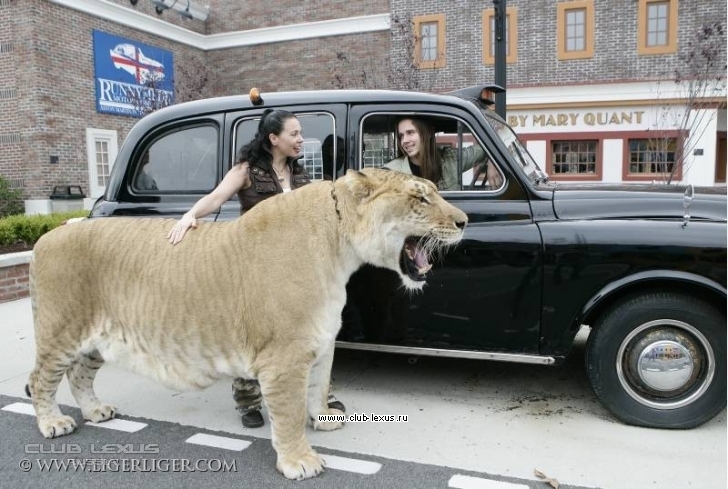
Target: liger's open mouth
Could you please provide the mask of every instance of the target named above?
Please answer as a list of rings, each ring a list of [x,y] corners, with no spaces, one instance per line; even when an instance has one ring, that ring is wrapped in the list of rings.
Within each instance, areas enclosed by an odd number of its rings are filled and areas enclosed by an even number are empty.
[[[411,279],[415,281],[425,281],[427,272],[433,267],[429,262],[428,254],[424,247],[420,246],[423,240],[417,237],[408,237],[405,241],[400,257],[400,267],[403,273]]]

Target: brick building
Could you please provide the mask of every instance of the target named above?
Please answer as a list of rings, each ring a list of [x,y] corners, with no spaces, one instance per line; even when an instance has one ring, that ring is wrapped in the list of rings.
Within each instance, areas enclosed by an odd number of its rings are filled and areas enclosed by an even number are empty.
[[[171,78],[178,99],[246,92],[254,85],[265,91],[377,86],[442,91],[494,80],[491,33],[492,1],[455,0],[281,0],[268,8],[265,3],[217,0],[191,1],[192,8],[207,15],[189,19],[184,14],[185,0],[0,0],[0,174],[24,191],[27,212],[48,212],[51,208],[48,196],[55,185],[80,185],[87,196],[87,207],[102,192],[117,149],[137,118],[99,110],[99,54],[94,49],[96,36],[115,37],[169,54],[174,59]],[[655,140],[665,145],[660,162],[669,165],[677,144],[690,152],[674,174],[677,181],[704,185],[725,182],[725,88],[701,95],[702,111],[689,111],[686,98],[672,80],[675,69],[680,67],[696,30],[718,18],[725,29],[726,4],[717,0],[691,0],[508,0],[508,118],[527,142],[530,150],[554,179],[612,181],[658,180],[665,175],[655,173]],[[687,112],[700,121],[688,127],[672,122]],[[191,86],[199,86],[195,93],[183,93]]]

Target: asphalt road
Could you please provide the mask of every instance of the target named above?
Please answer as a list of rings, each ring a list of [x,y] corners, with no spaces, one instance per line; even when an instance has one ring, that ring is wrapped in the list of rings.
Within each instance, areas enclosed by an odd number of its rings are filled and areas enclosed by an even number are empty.
[[[0,442],[0,487],[55,487],[61,484],[70,487],[116,487],[223,488],[237,486],[262,488],[303,487],[389,488],[394,487],[487,487],[493,489],[522,489],[543,487],[543,483],[457,469],[318,448],[329,468],[315,479],[301,482],[287,481],[274,469],[275,453],[268,439],[205,430],[195,427],[141,418],[119,417],[127,424],[113,423],[110,427],[84,424],[79,409],[64,406],[64,412],[74,417],[81,428],[71,435],[53,440],[45,440],[37,430],[34,416],[26,414],[29,400],[0,396],[0,429],[5,435]],[[566,489],[578,486],[561,485]],[[123,429],[134,429],[139,431],[128,432]]]
[[[643,488],[648,487],[701,488],[726,487],[726,411],[708,423],[694,430],[674,431],[629,427],[615,420],[594,398],[583,370],[583,349],[577,346],[564,367],[549,367],[423,357],[412,363],[404,356],[337,350],[333,374],[337,396],[346,403],[348,414],[407,415],[407,423],[350,423],[336,432],[306,432],[310,442],[325,454],[382,466],[375,474],[362,474],[332,467],[313,482],[298,483],[318,487],[548,487],[533,474],[536,468],[566,487]],[[110,435],[114,431],[82,425],[74,435],[49,442],[41,438],[30,415],[0,410],[0,487],[66,483],[102,485],[107,481],[158,487],[197,485],[220,487],[231,484],[232,473],[103,474],[84,479],[72,474],[21,472],[19,460],[54,456],[26,454],[27,444],[75,442],[83,452],[78,457],[87,459],[91,444],[159,444],[159,452],[150,458],[237,460],[237,474],[255,486],[279,486],[286,481],[276,472],[268,425],[255,431],[243,428],[233,408],[229,382],[219,382],[202,392],[176,393],[110,364],[101,369],[96,382],[98,397],[117,406],[123,419],[143,422],[149,426],[134,434]],[[33,330],[28,299],[0,305],[0,406],[27,402],[22,392],[34,360]],[[228,450],[209,452],[210,448],[193,446],[185,441],[196,432],[252,442],[248,447],[232,456]],[[76,406],[64,381],[57,397],[61,405]],[[75,408],[62,408],[70,414],[79,416]],[[493,485],[472,485],[483,480]]]

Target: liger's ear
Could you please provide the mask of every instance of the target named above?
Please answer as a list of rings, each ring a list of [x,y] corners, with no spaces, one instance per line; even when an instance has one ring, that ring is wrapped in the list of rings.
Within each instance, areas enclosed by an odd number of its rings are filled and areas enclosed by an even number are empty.
[[[359,200],[364,200],[374,191],[375,187],[374,181],[367,175],[359,171],[348,169],[346,175],[348,190]]]

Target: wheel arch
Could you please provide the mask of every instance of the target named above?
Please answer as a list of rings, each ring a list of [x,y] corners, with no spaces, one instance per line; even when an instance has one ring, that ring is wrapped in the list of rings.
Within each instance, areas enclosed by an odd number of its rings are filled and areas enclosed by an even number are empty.
[[[627,297],[646,292],[675,292],[697,297],[707,301],[716,306],[718,310],[725,311],[727,293],[726,288],[714,281],[702,276],[692,273],[669,270],[654,270],[634,274],[620,279],[607,285],[589,299],[582,309],[575,322],[574,327],[586,324],[593,327],[596,320],[615,305]]]

